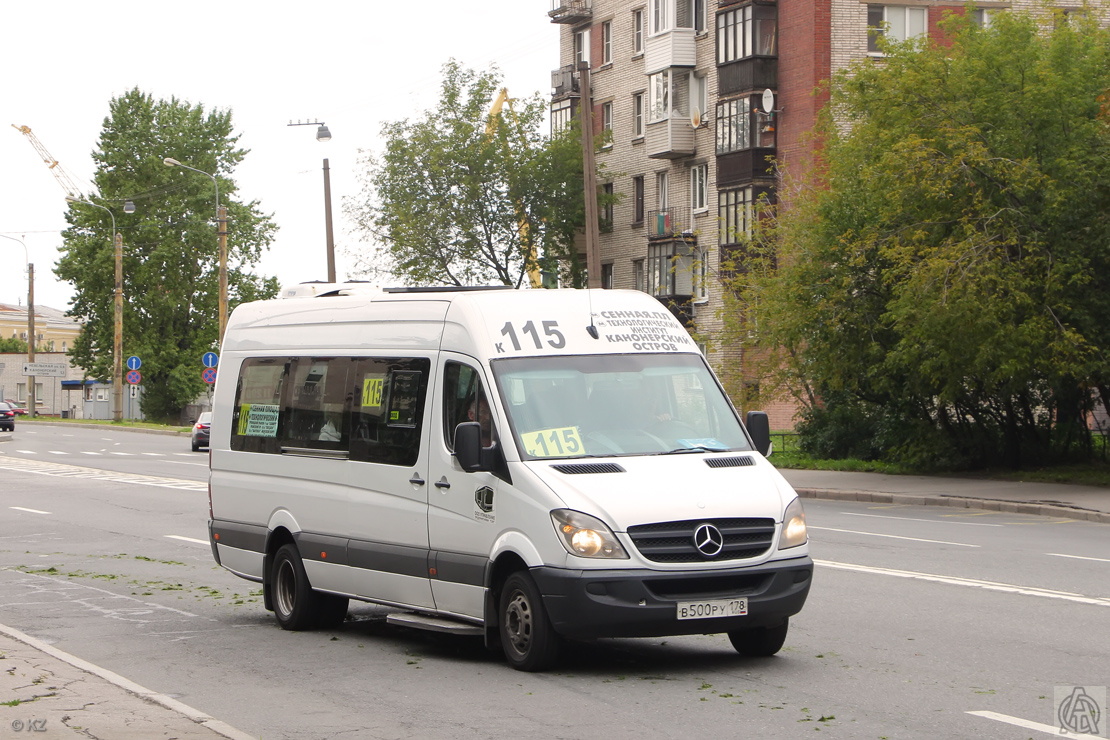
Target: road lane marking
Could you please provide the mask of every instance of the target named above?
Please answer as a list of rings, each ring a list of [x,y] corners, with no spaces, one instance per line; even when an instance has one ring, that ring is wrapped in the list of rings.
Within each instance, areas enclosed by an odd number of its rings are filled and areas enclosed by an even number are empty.
[[[1056,553],[1046,553],[1046,555],[1075,559],[1103,562],[1110,562],[1110,559],[1093,557],[1089,557]]]
[[[153,456],[165,456],[165,453],[149,452],[143,452],[142,455]]]
[[[961,522],[946,520],[938,520],[919,518],[903,517],[884,515],[867,514],[855,512],[839,512],[844,515],[874,518],[900,520],[933,523],[941,523],[962,525],[969,526],[996,527],[1002,527],[1005,525],[973,522]]]
[[[37,454],[37,452],[33,450],[26,450],[20,449],[15,451],[22,454],[27,454],[32,455]]]
[[[103,454],[101,452],[91,451],[81,451],[81,454],[95,456],[99,456]]]
[[[180,464],[198,466],[208,468],[208,463],[191,462],[177,461],[169,460],[171,461],[165,461],[169,464]]]
[[[48,515],[52,513],[50,512],[17,506],[11,506],[10,509],[32,513]]]
[[[0,458],[0,469],[45,475],[54,477],[88,479],[122,483],[127,483],[201,492],[207,492],[207,482],[109,471],[69,464],[12,458]]]
[[[204,545],[209,545],[209,541],[184,536],[174,535],[165,535],[166,538],[169,538]]]
[[[1077,603],[1110,607],[1110,598],[1089,597],[1080,594],[974,579],[876,567],[831,561],[814,560],[815,564],[835,569],[883,575],[977,588],[988,590],[1069,601]]]
[[[994,720],[1024,728],[1054,735],[1065,738],[1094,737],[1088,733],[1080,734],[1072,733],[1060,727],[1056,727],[991,711],[979,710],[965,712],[968,714]]]
[[[134,453],[127,452],[123,452],[113,451],[109,453],[113,455],[124,456],[132,456],[135,454]]]
[[[942,544],[975,548],[982,547],[979,545],[936,540],[876,533],[824,527],[810,525],[807,529],[830,531],[855,534],[914,541],[928,543]]]
[[[49,453],[55,455],[68,455],[69,453],[67,452],[54,450],[50,450]]]

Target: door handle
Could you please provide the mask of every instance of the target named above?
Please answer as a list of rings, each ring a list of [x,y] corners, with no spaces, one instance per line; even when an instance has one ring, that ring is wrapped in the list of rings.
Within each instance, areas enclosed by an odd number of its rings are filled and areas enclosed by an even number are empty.
[[[424,485],[425,481],[420,477],[419,473],[414,473],[413,477],[409,479],[409,483],[415,485]]]
[[[434,483],[435,487],[446,490],[450,488],[451,484],[447,480],[445,476],[438,481]]]

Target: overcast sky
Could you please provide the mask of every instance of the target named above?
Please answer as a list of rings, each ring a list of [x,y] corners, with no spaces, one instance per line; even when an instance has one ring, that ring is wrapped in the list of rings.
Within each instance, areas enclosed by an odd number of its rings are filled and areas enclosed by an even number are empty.
[[[498,65],[512,97],[550,92],[550,71],[558,67],[558,27],[547,18],[552,0],[512,0],[388,2],[381,0],[336,0],[326,3],[275,3],[256,0],[128,1],[33,0],[4,3],[0,15],[0,125],[0,234],[23,239],[35,271],[35,304],[67,309],[73,290],[53,276],[67,206],[63,191],[28,139],[10,126],[28,126],[86,194],[92,194],[93,157],[110,99],[136,87],[160,100],[173,97],[209,108],[231,109],[240,146],[251,151],[235,173],[240,200],[258,200],[280,227],[275,243],[256,268],[259,273],[277,276],[282,285],[326,277],[322,159],[329,158],[339,279],[354,277],[347,251],[359,248],[343,214],[343,199],[358,192],[355,170],[360,150],[376,150],[381,123],[415,117],[435,106],[443,63],[453,58],[473,70]],[[25,304],[27,296],[24,253],[18,242],[0,238],[0,303]],[[297,120],[323,120],[334,135],[329,143],[315,141],[315,126],[287,127]]]

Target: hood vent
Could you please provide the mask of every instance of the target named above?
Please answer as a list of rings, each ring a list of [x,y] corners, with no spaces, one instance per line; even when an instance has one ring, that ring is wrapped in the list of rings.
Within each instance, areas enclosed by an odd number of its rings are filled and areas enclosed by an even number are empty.
[[[621,473],[626,472],[624,468],[617,464],[613,463],[585,463],[581,464],[557,464],[550,466],[557,471],[566,474],[591,474],[614,473]]]
[[[740,457],[718,458],[706,458],[705,462],[709,467],[714,468],[739,467],[753,466],[756,462],[749,456],[738,456]]]

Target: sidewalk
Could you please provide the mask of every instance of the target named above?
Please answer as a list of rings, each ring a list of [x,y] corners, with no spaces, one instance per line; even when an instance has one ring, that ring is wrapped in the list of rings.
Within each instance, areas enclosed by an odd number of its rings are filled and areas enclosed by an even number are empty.
[[[908,476],[868,473],[783,469],[780,471],[802,497],[810,498],[966,508],[1056,517],[1110,523],[1110,488],[1065,484],[922,476]]]
[[[19,737],[24,731],[38,738],[80,738],[84,740],[249,740],[251,736],[167,696],[151,691],[112,672],[89,663],[0,623],[0,736],[6,737],[9,729]]]

